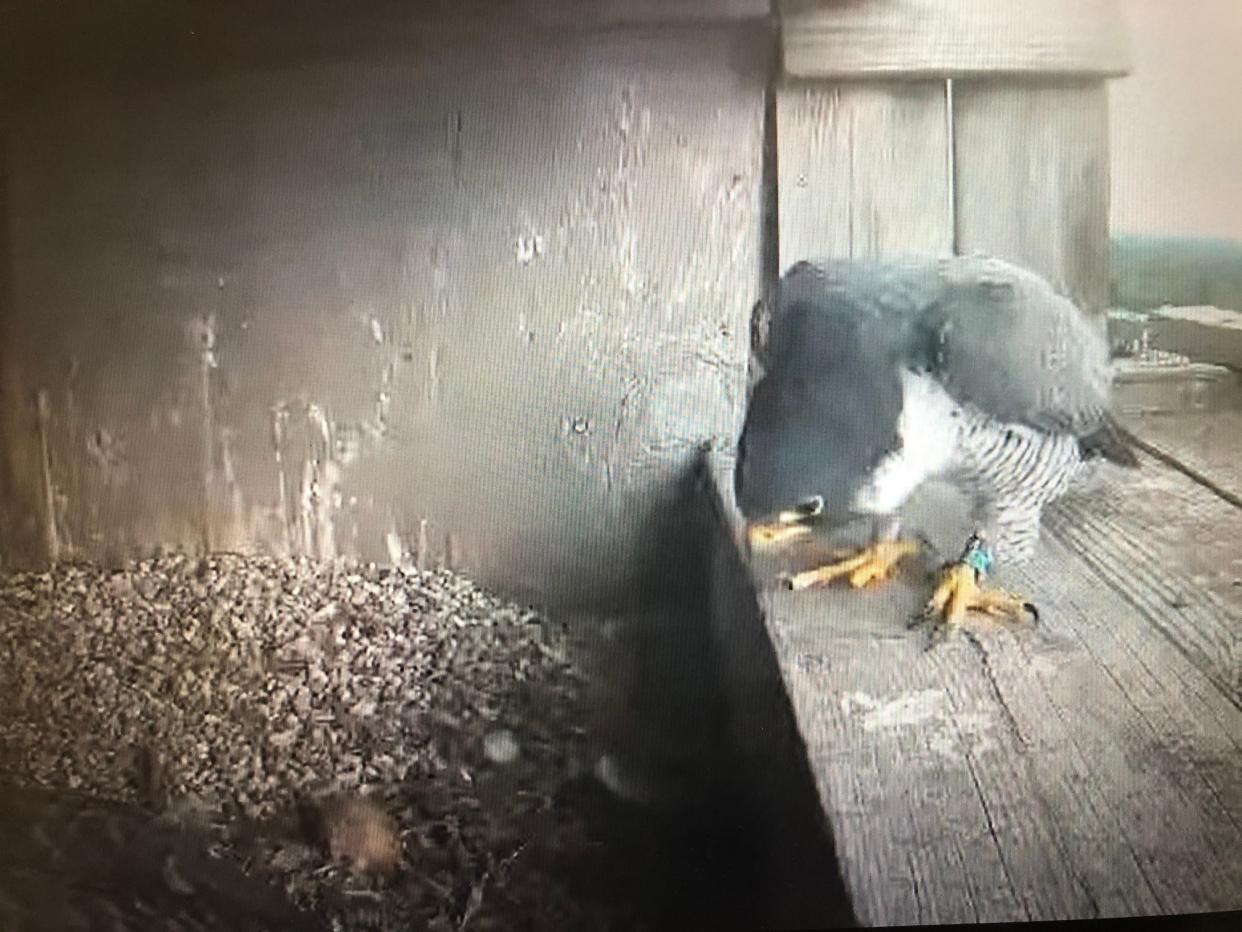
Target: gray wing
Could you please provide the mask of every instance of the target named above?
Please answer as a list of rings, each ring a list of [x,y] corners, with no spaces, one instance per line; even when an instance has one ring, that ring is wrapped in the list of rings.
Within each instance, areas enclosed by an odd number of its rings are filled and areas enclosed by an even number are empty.
[[[984,256],[926,257],[876,262],[836,259],[799,263],[783,279],[767,356],[780,359],[783,340],[794,338],[781,327],[782,315],[795,304],[823,304],[826,293],[848,293],[854,306],[865,308],[875,338],[892,346],[895,356],[914,368],[931,372],[958,402],[972,406],[1001,421],[1026,424],[1037,429],[1087,435],[1107,424],[1110,388],[1108,346],[1102,330],[1040,276],[999,259]]]

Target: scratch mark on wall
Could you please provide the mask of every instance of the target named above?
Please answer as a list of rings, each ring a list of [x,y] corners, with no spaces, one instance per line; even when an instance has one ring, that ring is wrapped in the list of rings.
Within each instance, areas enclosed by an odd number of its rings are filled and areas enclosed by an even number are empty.
[[[317,513],[317,500],[318,490],[316,482],[316,473],[314,461],[309,458],[303,462],[303,473],[301,486],[299,518],[302,533],[301,550],[304,555],[310,555],[316,553],[316,539],[314,519]]]
[[[463,115],[461,109],[456,109],[447,114],[446,125],[447,148],[450,158],[452,180],[455,186],[460,187],[462,183],[463,143]]]
[[[415,554],[415,564],[419,570],[426,570],[427,566],[429,546],[428,521],[425,517],[420,519]]]
[[[201,401],[203,421],[203,474],[206,495],[210,498],[214,477],[214,454],[215,440],[212,389],[213,372],[218,364],[216,353],[217,334],[216,329],[216,314],[212,312],[196,319],[191,325],[192,337],[198,349]]]
[[[217,341],[216,314],[212,312],[193,318],[188,327],[191,344],[197,350],[197,357],[200,404],[202,425],[202,479],[201,532],[204,546],[209,550],[215,548],[213,516],[215,512],[214,504],[217,500],[216,473],[215,469],[216,453],[215,419],[212,387],[214,372],[218,364],[216,352]]]
[[[374,432],[375,426],[365,421],[362,426],[339,423],[332,425],[333,442],[331,460],[341,466],[347,466],[358,461],[363,456],[363,434]]]
[[[319,405],[311,404],[307,410],[308,425],[311,429],[308,444],[307,456],[304,464],[300,499],[303,553],[321,559],[333,559],[336,554],[333,512],[340,498],[338,487],[341,476],[339,465],[334,461],[331,426],[327,414]]]
[[[274,449],[278,480],[278,498],[283,537],[284,552],[288,554],[292,552],[293,541],[295,537],[294,519],[289,506],[287,490],[287,479],[283,455],[284,444],[289,413],[284,404],[276,404],[271,409],[272,444]]]
[[[407,563],[407,554],[398,531],[395,527],[391,527],[385,535],[385,546],[390,565],[403,568]]]
[[[433,242],[430,251],[430,263],[432,271],[432,292],[439,300],[442,312],[447,309],[448,299],[447,294],[449,287],[448,249],[443,243]]]
[[[54,564],[60,562],[62,552],[59,532],[55,490],[52,476],[49,437],[51,412],[50,399],[46,390],[41,389],[38,393],[37,404],[41,454],[41,464],[46,518],[45,523],[45,543],[49,560]]]
[[[62,560],[74,559],[78,548],[86,540],[96,543],[103,540],[99,518],[102,497],[89,492],[89,479],[83,458],[75,455],[79,437],[83,436],[85,419],[80,409],[76,390],[82,363],[76,354],[71,354],[61,403],[56,407],[57,430],[53,431],[49,403],[48,442],[52,455],[54,486],[54,505]],[[65,452],[58,463],[55,456],[60,450]],[[74,498],[73,509],[68,505],[71,494]],[[55,442],[57,432],[60,436],[60,443]]]
[[[517,236],[515,246],[516,262],[525,267],[544,254],[544,240],[542,235],[531,230]]]
[[[441,353],[438,345],[433,345],[430,350],[428,360],[428,373],[425,385],[425,397],[428,402],[435,402],[439,396],[442,376],[440,372],[441,358]]]
[[[391,362],[384,367],[381,376],[381,385],[376,397],[375,412],[375,421],[373,427],[373,439],[380,440],[388,435],[390,427],[390,414],[392,398],[392,386],[395,370],[395,364]]]
[[[623,432],[627,421],[631,415],[631,406],[635,399],[641,400],[646,387],[645,379],[636,375],[628,379],[617,408],[617,412],[613,426],[611,447],[604,452],[606,490],[613,492],[616,478],[613,460],[616,451],[623,449]]]
[[[221,446],[221,470],[225,487],[228,491],[232,525],[227,536],[230,538],[229,549],[239,549],[248,538],[245,502],[236,472],[233,451],[234,430],[221,430],[220,442]]]
[[[99,427],[86,438],[86,453],[97,469],[104,488],[122,486],[128,477],[124,442],[105,428]]]

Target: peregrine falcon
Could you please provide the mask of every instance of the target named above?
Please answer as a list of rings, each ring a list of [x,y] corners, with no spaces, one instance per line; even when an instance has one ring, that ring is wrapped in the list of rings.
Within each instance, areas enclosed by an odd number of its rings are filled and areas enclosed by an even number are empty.
[[[872,521],[872,543],[848,558],[783,578],[795,590],[844,578],[857,588],[888,578],[896,564],[923,549],[920,540],[902,535],[896,513],[920,484],[937,477],[958,486],[973,504],[975,528],[959,560],[946,566],[923,616],[950,625],[971,611],[1018,617],[1035,607],[1019,596],[983,586],[995,560],[1021,561],[1031,556],[1037,543],[1041,509],[1100,459],[1135,468],[1137,460],[1109,411],[1109,353],[1104,333],[1071,302],[1034,273],[993,257],[915,257],[887,262],[832,260],[797,263],[782,279],[766,348],[755,355],[764,371],[752,394],[738,448],[734,480],[751,550],[808,533],[815,522],[842,525],[862,516]]]

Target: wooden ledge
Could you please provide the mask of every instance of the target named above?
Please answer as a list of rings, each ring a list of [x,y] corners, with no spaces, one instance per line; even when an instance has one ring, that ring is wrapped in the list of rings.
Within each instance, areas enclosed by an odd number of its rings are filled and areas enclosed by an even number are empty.
[[[1117,0],[779,0],[785,73],[794,78],[918,77],[1017,74],[1122,76],[1131,69],[1128,44]]]

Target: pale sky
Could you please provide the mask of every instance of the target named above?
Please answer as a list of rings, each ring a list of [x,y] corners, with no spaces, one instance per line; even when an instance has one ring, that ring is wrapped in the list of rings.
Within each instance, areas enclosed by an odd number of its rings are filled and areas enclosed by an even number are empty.
[[[1112,231],[1233,237],[1242,241],[1242,0],[1119,0],[1129,28],[1133,65],[1132,75],[1112,82]]]

